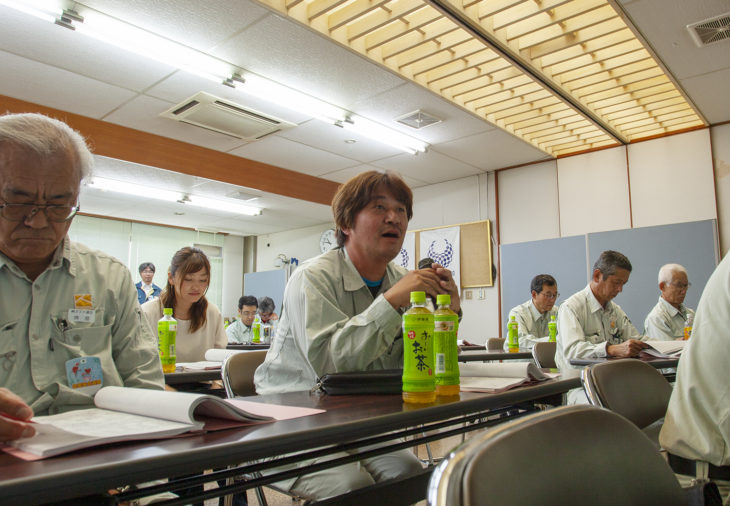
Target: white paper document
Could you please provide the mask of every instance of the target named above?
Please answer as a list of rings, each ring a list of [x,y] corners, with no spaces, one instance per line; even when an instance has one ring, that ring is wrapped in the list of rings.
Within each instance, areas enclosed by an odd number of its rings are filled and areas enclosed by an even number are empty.
[[[467,391],[497,393],[522,385],[542,381],[559,376],[559,374],[547,373],[542,372],[533,362],[478,363],[474,362],[459,363],[460,373],[460,390]]]

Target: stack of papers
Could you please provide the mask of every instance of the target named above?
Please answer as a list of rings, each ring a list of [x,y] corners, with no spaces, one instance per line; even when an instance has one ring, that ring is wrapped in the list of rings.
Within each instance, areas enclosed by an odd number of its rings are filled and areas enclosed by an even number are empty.
[[[215,370],[221,370],[221,362],[205,361],[200,361],[196,362],[186,363],[180,362],[176,364],[176,370],[181,371],[192,371]]]
[[[560,373],[544,373],[532,362],[477,363],[476,363],[459,363],[460,373],[460,386],[461,391],[496,393],[501,392],[520,386],[534,383],[557,377]]]
[[[651,356],[661,358],[676,358],[680,356],[687,341],[681,340],[671,340],[667,341],[663,340],[650,340],[645,343],[650,346],[642,350],[642,353]]]

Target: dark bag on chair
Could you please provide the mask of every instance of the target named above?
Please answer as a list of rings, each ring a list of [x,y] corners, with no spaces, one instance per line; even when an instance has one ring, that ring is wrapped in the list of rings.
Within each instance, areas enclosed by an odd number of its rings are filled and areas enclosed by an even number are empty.
[[[327,374],[319,378],[318,382],[311,392],[320,391],[330,395],[381,394],[400,394],[402,391],[402,369],[394,369],[392,370],[386,370],[338,373]]]

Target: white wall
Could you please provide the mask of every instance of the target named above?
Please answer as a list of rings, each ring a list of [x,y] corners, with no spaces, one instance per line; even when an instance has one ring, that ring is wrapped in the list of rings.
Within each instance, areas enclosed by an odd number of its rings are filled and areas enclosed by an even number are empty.
[[[720,238],[721,252],[723,256],[726,252],[730,251],[730,124],[717,127],[711,129],[711,139],[713,152],[715,181],[716,189],[716,200],[718,211],[719,230]]]
[[[243,286],[243,248],[244,240],[243,236],[229,235],[225,237],[223,247],[223,258],[222,301],[220,309],[222,314],[229,317],[237,315],[237,307],[238,301],[242,294]]]
[[[324,224],[272,234],[257,236],[256,267],[256,271],[264,271],[282,267],[275,265],[275,259],[279,254],[283,254],[288,258],[295,257],[301,263],[302,261],[320,254],[319,243],[321,233],[330,228],[334,228],[334,223],[324,223]]]

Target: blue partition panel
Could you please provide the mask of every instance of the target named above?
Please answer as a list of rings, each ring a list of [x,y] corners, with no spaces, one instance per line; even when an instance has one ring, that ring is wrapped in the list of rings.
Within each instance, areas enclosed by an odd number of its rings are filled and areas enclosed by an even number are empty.
[[[696,309],[702,290],[718,262],[716,231],[715,220],[701,221],[588,234],[589,263],[592,265],[601,252],[608,249],[616,250],[626,255],[632,263],[633,270],[628,283],[614,301],[622,307],[639,331],[643,332],[646,315],[656,303],[660,293],[658,287],[658,272],[660,267],[667,263],[678,263],[686,267],[692,284],[687,293],[685,303],[688,307]]]
[[[503,336],[507,335],[506,327],[509,310],[531,298],[530,282],[536,274],[550,274],[556,278],[560,295],[557,304],[574,293],[584,288],[587,282],[586,236],[573,236],[561,238],[502,245],[500,249],[502,301],[502,328]]]
[[[275,311],[280,317],[285,286],[287,281],[285,268],[273,270],[248,273],[244,274],[244,295],[252,295],[258,298],[265,296],[271,297],[275,303]]]

